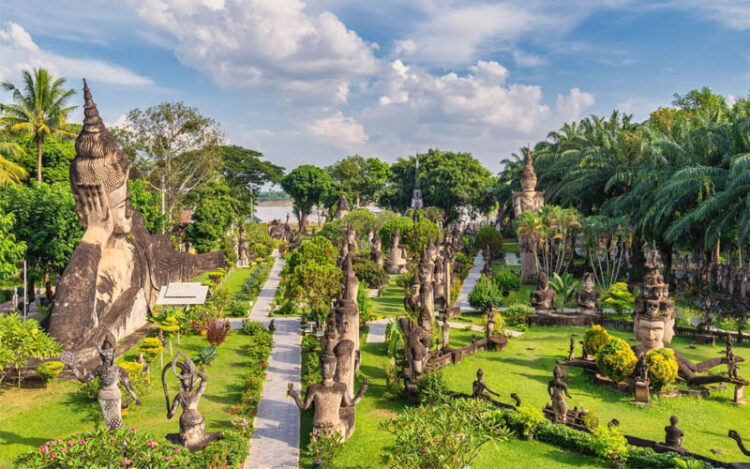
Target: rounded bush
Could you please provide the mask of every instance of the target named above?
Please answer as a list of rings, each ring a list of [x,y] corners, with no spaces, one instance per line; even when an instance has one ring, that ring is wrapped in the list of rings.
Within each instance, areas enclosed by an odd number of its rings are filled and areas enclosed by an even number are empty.
[[[513,272],[509,270],[503,270],[494,275],[494,280],[498,288],[499,289],[504,292],[516,291],[520,289],[521,285],[521,281],[520,277]]]
[[[675,381],[678,375],[678,364],[675,359],[673,351],[669,349],[662,348],[653,350],[646,355],[646,362],[650,368],[648,374],[652,386],[656,391],[660,391],[667,385]]]
[[[583,339],[583,350],[586,355],[596,355],[600,349],[611,337],[607,331],[602,327],[598,325],[594,325],[585,332]]]
[[[501,255],[503,248],[503,239],[501,233],[491,226],[484,226],[479,231],[474,241],[474,245],[476,249],[483,249],[489,246],[492,252],[493,257],[497,258]]]
[[[35,370],[45,382],[45,383],[51,381],[55,380],[64,368],[64,364],[59,361],[51,361],[42,363],[35,367]]]
[[[596,363],[600,371],[615,382],[619,382],[632,375],[637,362],[637,358],[627,342],[617,337],[612,337],[600,348],[596,356]]]
[[[521,304],[510,305],[506,311],[502,312],[502,314],[505,320],[505,325],[512,327],[525,327],[527,324],[527,319],[535,313],[534,308],[528,305]]]
[[[359,281],[367,284],[368,288],[374,289],[386,286],[389,282],[390,278],[384,269],[369,259],[364,257],[359,257],[353,264],[353,268]]]
[[[469,305],[482,311],[489,311],[492,306],[498,307],[502,301],[502,293],[491,279],[481,275],[479,279],[472,290],[469,295]]]

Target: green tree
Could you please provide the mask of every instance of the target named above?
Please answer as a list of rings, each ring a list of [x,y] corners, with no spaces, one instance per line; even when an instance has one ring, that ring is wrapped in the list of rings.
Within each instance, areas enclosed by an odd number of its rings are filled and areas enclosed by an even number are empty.
[[[233,195],[237,197],[242,203],[240,210],[242,215],[252,213],[252,207],[255,202],[260,187],[267,183],[279,183],[284,174],[284,168],[267,161],[261,160],[263,153],[235,145],[223,145],[219,147],[223,165],[222,174],[226,177],[227,184],[231,187]]]
[[[322,236],[314,236],[311,240],[305,241],[292,253],[287,264],[288,271],[292,271],[298,266],[310,262],[315,262],[319,264],[336,265],[337,257],[337,251],[333,244],[326,238]]]
[[[18,373],[18,384],[20,388],[20,370],[27,364],[30,357],[42,359],[56,355],[62,352],[62,347],[51,337],[44,332],[37,321],[32,319],[23,321],[18,313],[8,313],[0,317],[0,383],[6,377],[9,369],[13,367]]]
[[[369,232],[379,229],[375,215],[369,210],[365,208],[360,208],[349,213],[340,219],[330,221],[323,226],[319,234],[326,237],[333,242],[338,242],[342,240],[346,237],[348,226],[351,224],[356,234],[357,241],[365,240]]]
[[[391,171],[387,164],[376,158],[365,158],[359,155],[353,155],[338,161],[330,166],[326,167],[326,171],[330,174],[334,182],[338,184],[342,191],[350,200],[354,201],[355,207],[359,207],[362,202],[374,202],[385,187],[386,182]]]
[[[53,79],[44,68],[33,69],[33,74],[26,70],[22,72],[24,84],[23,92],[10,82],[3,82],[2,87],[11,92],[14,103],[2,105],[3,117],[4,122],[11,131],[22,133],[35,140],[37,149],[37,182],[42,183],[43,144],[46,137],[51,135],[60,137],[75,138],[74,128],[66,122],[68,115],[76,106],[65,107],[67,100],[76,93],[73,89],[64,89],[65,79],[61,78]]]
[[[131,172],[133,177],[146,179],[152,187],[159,188],[165,196],[167,221],[171,223],[176,208],[180,207],[185,196],[200,184],[213,178],[221,167],[221,153],[218,146],[221,141],[221,136],[216,121],[202,115],[196,108],[187,106],[181,102],[164,102],[143,110],[137,108],[128,112],[126,126],[116,132],[119,141],[124,150],[130,154],[133,161]]]
[[[163,233],[166,219],[166,215],[161,213],[161,192],[150,192],[146,186],[146,181],[139,179],[131,179],[129,182],[129,189],[130,193],[129,200],[134,209],[139,212],[144,216],[145,226],[150,233]]]
[[[435,223],[425,218],[420,218],[416,223],[412,223],[402,232],[401,241],[405,246],[408,253],[412,256],[422,255],[426,247],[431,243],[437,243],[441,234],[440,230]]]
[[[36,269],[42,272],[48,297],[51,301],[51,290],[50,273],[61,274],[83,233],[75,208],[75,202],[69,184],[59,183],[50,185],[34,183],[30,187],[14,186],[0,187],[0,211],[13,212],[16,218],[13,231],[17,240],[24,242],[27,248],[26,259],[32,269]]]
[[[23,258],[26,247],[25,243],[17,241],[13,232],[15,216],[11,213],[5,214],[0,213],[0,281],[6,280],[17,274],[18,270],[17,265]]]
[[[307,217],[312,211],[313,207],[320,204],[324,196],[333,189],[334,183],[329,174],[325,171],[313,165],[301,165],[296,168],[286,175],[281,181],[281,185],[285,192],[291,196],[294,201],[294,207],[299,223],[300,233],[306,233],[307,229]]]
[[[231,196],[229,187],[222,181],[212,181],[205,184],[190,197],[197,200],[197,205],[192,217],[193,223],[189,224],[185,232],[186,237],[194,246],[197,252],[201,253],[221,248],[225,236],[237,219],[238,201]]]
[[[319,263],[314,260],[310,260],[297,266],[289,274],[287,287],[285,291],[285,299],[297,303],[302,303],[314,317],[319,327],[323,324],[331,306],[331,302],[338,294],[341,287],[340,283],[342,272],[335,264]]]
[[[503,245],[503,239],[501,234],[492,226],[486,226],[481,228],[474,241],[474,244],[477,249],[489,249],[493,256],[493,258],[498,258],[502,255]],[[485,250],[485,256],[487,253]]]
[[[43,176],[43,182],[48,183],[64,182],[69,184],[70,178],[69,171],[70,165],[76,154],[75,145],[73,140],[52,136],[48,136],[44,141],[42,146]],[[35,142],[31,141],[27,141],[26,146],[26,158],[23,158],[19,161],[27,168],[34,168],[35,164],[33,160]],[[78,126],[74,124],[70,124],[71,129]]]
[[[16,162],[25,155],[25,150],[19,143],[11,139],[6,129],[0,129],[0,185],[11,184],[18,184],[29,177],[29,174],[24,167]]]

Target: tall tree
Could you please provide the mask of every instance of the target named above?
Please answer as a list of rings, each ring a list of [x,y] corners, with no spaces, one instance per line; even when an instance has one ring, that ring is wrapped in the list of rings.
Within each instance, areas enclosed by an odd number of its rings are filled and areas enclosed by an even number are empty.
[[[129,112],[125,126],[116,133],[125,151],[130,153],[134,160],[131,170],[132,176],[144,178],[151,186],[159,189],[165,197],[167,219],[171,222],[175,209],[179,207],[184,197],[200,183],[208,180],[216,174],[221,162],[221,157],[218,147],[222,138],[215,121],[200,114],[196,108],[190,107],[181,102],[164,102],[144,110],[134,109]]]
[[[42,183],[42,149],[45,138],[50,135],[68,138],[75,138],[74,127],[67,123],[68,114],[77,106],[66,107],[67,100],[76,92],[72,89],[64,89],[65,79],[61,78],[53,79],[44,68],[33,69],[33,75],[25,69],[22,73],[24,83],[23,92],[10,82],[3,82],[2,87],[11,92],[14,103],[2,105],[3,120],[11,131],[22,133],[35,140],[37,149],[37,182]]]
[[[267,161],[261,160],[262,153],[235,145],[224,145],[219,147],[223,165],[222,172],[232,190],[233,195],[243,203],[240,208],[241,214],[250,214],[260,188],[267,183],[279,183],[284,174],[284,168]]]
[[[16,163],[25,153],[24,148],[16,142],[9,138],[6,130],[0,130],[0,185],[11,184],[18,184],[30,176],[24,167]]]
[[[355,203],[355,207],[359,207],[362,202],[374,202],[385,187],[387,179],[390,174],[390,169],[388,165],[377,158],[365,158],[359,155],[353,155],[338,161],[330,166],[326,167],[326,171],[330,174],[333,180],[338,183],[344,195]]]
[[[306,233],[307,221],[307,217],[312,211],[313,207],[320,204],[324,196],[332,190],[334,183],[329,174],[325,171],[313,165],[302,165],[289,172],[281,181],[281,187],[294,199],[294,206],[299,222],[299,228],[301,233]]]

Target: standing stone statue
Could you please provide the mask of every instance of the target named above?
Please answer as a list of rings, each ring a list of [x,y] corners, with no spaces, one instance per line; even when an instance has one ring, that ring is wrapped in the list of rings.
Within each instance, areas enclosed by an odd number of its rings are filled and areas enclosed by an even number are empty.
[[[495,309],[494,304],[490,303],[490,307],[487,314],[487,318],[488,320],[486,328],[486,337],[488,339],[494,335],[495,323],[494,316],[495,318]]]
[[[372,238],[371,259],[374,263],[380,267],[383,267],[382,241],[377,230],[376,230]]]
[[[168,420],[173,417],[178,406],[182,407],[182,413],[179,420],[180,428],[179,434],[168,434],[166,438],[172,443],[181,445],[187,448],[192,452],[201,450],[208,444],[220,438],[221,433],[207,433],[205,427],[205,419],[197,410],[198,403],[204,392],[207,384],[207,376],[201,371],[196,369],[193,361],[180,351],[178,351],[170,364],[166,365],[163,369],[161,377],[166,401]],[[166,381],[166,374],[169,368],[180,383],[180,391],[175,395],[171,406]],[[198,389],[194,390],[194,380],[196,376],[200,378]],[[181,355],[185,362],[177,361]]]
[[[567,423],[567,413],[568,407],[564,397],[572,398],[568,391],[568,387],[562,377],[562,371],[557,365],[553,371],[553,380],[549,381],[547,390],[552,400],[552,408],[554,412],[556,423]]]
[[[601,300],[601,293],[594,288],[594,276],[592,272],[588,272],[583,274],[582,284],[584,288],[576,293],[576,300],[580,313],[589,315],[593,315],[601,310],[600,304]]]
[[[82,382],[87,382],[95,377],[99,377],[101,381],[101,387],[98,394],[98,399],[102,412],[104,423],[107,428],[114,429],[124,428],[121,416],[122,396],[118,385],[121,381],[123,386],[133,399],[136,405],[141,404],[132,387],[127,372],[120,367],[114,364],[116,345],[115,337],[110,331],[106,331],[101,346],[96,346],[102,363],[91,372],[82,370],[70,363],[70,353],[62,357],[63,361],[72,366],[74,375]]]
[[[483,379],[484,374],[483,370],[479,368],[476,373],[477,379],[473,382],[472,386],[473,392],[472,397],[483,400],[488,401],[492,401],[491,397],[486,394],[485,395],[485,391],[489,393],[499,397],[501,395],[491,390]]]
[[[418,377],[424,372],[424,368],[429,358],[429,350],[432,340],[432,334],[422,327],[407,318],[401,317],[399,322],[404,335],[404,351],[408,367],[404,370],[406,385],[407,389],[412,389],[414,386]]]
[[[405,310],[413,316],[418,316],[421,309],[421,305],[420,294],[421,286],[419,276],[416,272],[412,279],[411,286],[411,294],[404,297],[404,306]]]
[[[555,291],[549,288],[547,275],[543,272],[539,274],[537,284],[537,290],[533,291],[530,296],[530,303],[535,309],[537,314],[549,314],[556,311],[557,307],[557,295]]]
[[[389,260],[387,267],[387,272],[391,274],[398,274],[403,273],[406,269],[406,262],[402,247],[400,244],[400,233],[398,229],[396,229],[394,234],[393,243],[390,253]]]
[[[575,359],[575,337],[571,336],[570,341],[568,359],[568,361],[571,361]]]
[[[448,323],[448,315],[443,313],[442,332],[442,351],[451,351],[450,344],[450,326]]]
[[[676,449],[682,449],[682,442],[684,435],[683,431],[677,427],[678,417],[674,415],[670,417],[670,425],[665,427],[665,446],[667,446]]]
[[[58,284],[49,324],[49,333],[73,355],[72,361],[91,370],[97,365],[97,332],[101,326],[108,329],[118,341],[145,325],[162,286],[192,278],[203,272],[223,265],[223,254],[219,251],[196,256],[176,251],[168,236],[148,234],[142,214],[133,209],[129,201],[128,179],[130,162],[127,154],[119,148],[113,136],[104,125],[84,79],[84,123],[75,143],[76,155],[70,166],[70,179],[78,216],[84,230],[82,238],[72,255]]]
[[[434,263],[432,258],[435,248],[431,242],[425,249],[419,266],[420,294],[420,313],[418,322],[421,327],[428,331],[432,330],[432,326],[434,319],[434,292],[433,283]]]
[[[247,240],[246,227],[244,221],[239,224],[239,253],[237,266],[242,267],[247,267],[249,263],[249,249]]]
[[[362,386],[354,398],[350,398],[350,392],[345,384],[334,380],[337,364],[336,357],[331,353],[327,351],[320,357],[320,368],[323,382],[310,385],[307,389],[304,404],[299,395],[293,388],[293,383],[288,384],[287,395],[292,397],[298,407],[302,410],[310,409],[314,404],[315,410],[313,421],[313,437],[323,434],[330,435],[338,432],[344,440],[348,439],[351,435],[345,423],[341,418],[341,409],[347,407],[354,407],[361,399],[367,389],[369,381],[365,378]]]
[[[527,151],[526,159],[523,172],[521,178],[522,191],[512,191],[514,213],[516,217],[520,216],[524,211],[528,210],[533,212],[541,210],[544,204],[544,191],[536,191],[536,185],[537,179],[534,169],[530,151]],[[521,278],[525,281],[532,281],[536,272],[536,264],[537,260],[533,249],[536,241],[531,234],[520,233],[519,236],[519,243],[521,263]]]
[[[646,355],[644,354],[639,357],[634,371],[635,399],[635,403],[643,405],[649,403],[649,390],[650,380],[648,376],[649,368],[648,364],[646,362]]]

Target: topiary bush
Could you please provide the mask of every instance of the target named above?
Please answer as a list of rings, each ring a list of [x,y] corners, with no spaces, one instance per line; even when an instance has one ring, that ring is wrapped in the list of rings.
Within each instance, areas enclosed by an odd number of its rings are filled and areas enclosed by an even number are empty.
[[[477,234],[474,240],[474,247],[477,249],[484,249],[489,246],[493,258],[496,259],[502,255],[503,245],[503,239],[501,233],[491,226],[483,226]]]
[[[35,370],[39,375],[44,382],[46,387],[50,381],[55,380],[64,368],[64,364],[59,361],[50,361],[42,363],[35,367]]]
[[[602,326],[594,325],[584,333],[583,340],[583,354],[595,356],[599,350],[611,337],[607,331]]]
[[[612,307],[618,314],[622,314],[625,311],[632,311],[634,304],[634,295],[629,291],[626,282],[618,282],[611,285],[607,291],[602,296],[601,303],[603,308],[608,307]]]
[[[513,272],[509,270],[501,270],[494,275],[494,280],[496,285],[498,289],[504,292],[516,291],[520,289],[521,285],[521,281],[520,277]]]
[[[501,313],[504,318],[505,325],[509,327],[520,328],[525,330],[527,326],[527,320],[531,315],[535,314],[535,310],[531,306],[523,304],[515,304],[508,307],[508,309]]]
[[[144,365],[134,361],[130,361],[119,363],[119,366],[127,373],[132,388],[136,395],[140,398],[145,390],[150,386],[150,378],[144,369]],[[120,382],[120,388],[122,395],[122,402],[123,408],[127,408],[133,400],[131,396],[127,392]]]
[[[650,351],[646,356],[646,362],[650,368],[648,373],[651,385],[657,392],[662,390],[665,386],[675,381],[678,375],[678,364],[675,359],[673,351],[669,349],[663,348]]]
[[[355,260],[352,266],[358,280],[367,284],[368,288],[375,289],[388,285],[390,279],[384,268],[378,265],[366,257],[360,257]]]
[[[615,382],[619,382],[632,375],[637,362],[637,358],[627,342],[617,337],[612,337],[600,348],[596,356],[596,363],[600,371]]]
[[[164,347],[160,339],[156,337],[149,337],[144,339],[139,345],[138,350],[143,353],[144,359],[150,364],[158,355],[164,351]]]
[[[493,280],[483,275],[482,274],[469,295],[469,305],[482,311],[489,311],[492,305],[496,307],[501,304],[503,298],[502,293],[497,287]]]

